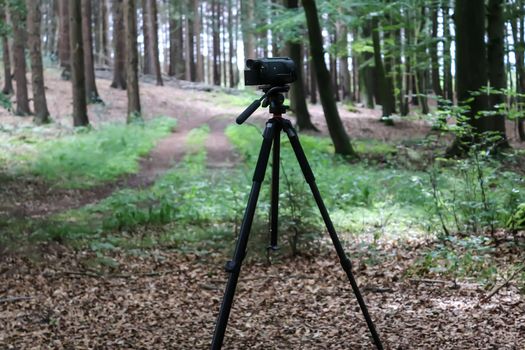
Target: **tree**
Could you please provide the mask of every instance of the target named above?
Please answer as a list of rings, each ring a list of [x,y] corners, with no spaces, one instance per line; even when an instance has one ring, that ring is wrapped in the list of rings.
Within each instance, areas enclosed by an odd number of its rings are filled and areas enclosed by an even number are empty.
[[[488,26],[487,30],[488,36],[488,43],[487,47],[488,55],[489,80],[491,88],[499,90],[499,92],[490,95],[490,104],[493,109],[497,110],[504,101],[503,90],[507,88],[507,84],[505,68],[505,21],[503,15],[503,0],[489,0],[488,7]],[[499,147],[509,147],[506,135],[505,120],[505,116],[499,112],[489,117],[489,129],[498,133],[501,139],[499,142]]]
[[[295,83],[291,85],[290,97],[292,108],[297,118],[297,126],[302,130],[317,130],[317,128],[312,124],[308,110],[306,100],[303,76],[303,57],[301,44],[298,38],[288,40],[288,49],[291,59],[296,63],[297,79]],[[298,0],[287,0],[287,8],[293,11],[298,11]]]
[[[21,116],[26,116],[31,114],[29,103],[26,73],[26,68],[25,47],[26,35],[25,30],[27,9],[24,2],[9,2],[9,9],[13,31],[14,71],[14,78],[16,82],[16,105],[15,114]]]
[[[157,5],[156,0],[148,0],[149,8],[149,20],[150,24],[149,26],[151,41],[151,57],[153,72],[156,76],[156,84],[162,87],[163,83],[159,58],[158,28],[158,22]]]
[[[2,93],[8,95],[13,93],[14,89],[13,89],[11,68],[10,53],[8,34],[7,19],[6,12],[6,8],[3,2],[0,2],[0,34],[2,42],[3,59],[4,71],[4,85],[2,89]]]
[[[125,0],[125,7],[126,29],[126,45],[128,49],[127,60],[127,85],[128,107],[127,121],[129,122],[140,117],[141,112],[138,77],[138,59],[136,15],[135,0]]]
[[[178,79],[184,79],[184,59],[183,44],[184,40],[183,35],[182,7],[180,2],[170,1],[169,38],[170,45],[169,52],[169,64],[168,75],[174,76]]]
[[[88,115],[87,117],[86,95],[84,69],[84,51],[82,37],[82,11],[80,1],[70,1],[69,11],[70,11],[69,23],[70,35],[71,69],[71,76],[73,96],[73,123],[75,127],[80,126],[85,126],[89,125]]]
[[[91,7],[91,0],[81,0],[82,16],[82,34],[84,53],[85,84],[87,103],[101,103],[102,101],[99,95],[96,85],[93,54],[92,36],[91,25],[92,27],[91,14],[92,14]]]
[[[319,90],[321,100],[330,135],[335,147],[335,152],[342,155],[355,156],[356,155],[350,143],[350,140],[345,130],[339,115],[334,97],[330,75],[326,67],[324,60],[324,54],[323,43],[315,0],[303,0],[303,7],[305,11],[312,57],[315,68]]]
[[[125,67],[126,59],[125,55],[126,49],[123,7],[124,5],[124,0],[115,0],[112,2],[113,20],[113,40],[114,52],[113,75],[113,80],[110,87],[125,90],[126,88],[126,71]]]
[[[489,105],[487,95],[483,93],[471,94],[477,92],[485,86],[488,80],[487,57],[486,45],[484,40],[485,34],[485,24],[486,14],[484,6],[474,6],[474,0],[456,0],[455,9],[456,47],[456,75],[458,104],[465,108],[466,123],[472,128],[472,133],[457,138],[447,152],[450,155],[459,155],[463,153],[474,143],[479,141],[479,136],[484,132],[490,130],[488,117],[481,117],[481,112],[488,111]]]
[[[69,0],[59,0],[60,27],[59,30],[59,56],[60,64],[62,68],[62,72],[61,77],[65,80],[69,80],[71,75],[70,60],[71,55],[70,52],[70,41],[69,34],[70,36],[69,21]]]
[[[35,114],[34,119],[37,124],[49,123],[49,113],[46,100],[44,81],[43,65],[42,61],[40,33],[41,17],[40,8],[42,1],[26,0],[27,12],[28,47],[30,52],[31,70],[33,96],[34,112]]]
[[[372,37],[374,52],[374,61],[378,82],[378,86],[380,97],[380,102],[382,106],[383,117],[390,117],[395,111],[395,98],[393,94],[393,89],[386,76],[381,51],[379,32],[379,20],[375,17],[371,19],[372,27]],[[387,119],[391,122],[391,119]]]

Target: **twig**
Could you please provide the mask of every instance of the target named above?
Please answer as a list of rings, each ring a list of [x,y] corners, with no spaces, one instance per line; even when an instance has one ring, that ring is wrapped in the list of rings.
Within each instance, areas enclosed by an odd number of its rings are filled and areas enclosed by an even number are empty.
[[[12,297],[0,298],[0,304],[3,303],[11,302],[24,301],[33,299],[33,297],[27,296],[16,296]]]
[[[486,302],[490,299],[496,294],[497,294],[499,290],[505,287],[520,273],[524,271],[525,271],[525,265],[520,268],[515,270],[504,282],[496,286],[482,299],[481,298],[481,302]]]
[[[395,291],[391,288],[387,287],[366,286],[361,290],[364,292],[383,293],[390,293]]]

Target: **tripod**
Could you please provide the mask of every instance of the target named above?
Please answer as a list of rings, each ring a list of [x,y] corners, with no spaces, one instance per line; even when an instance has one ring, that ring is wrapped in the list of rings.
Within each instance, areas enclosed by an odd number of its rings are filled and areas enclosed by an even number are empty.
[[[242,124],[262,103],[263,107],[269,106],[273,117],[267,121],[263,136],[263,140],[253,178],[253,182],[232,260],[227,262],[225,269],[230,274],[218,317],[211,346],[211,350],[217,350],[221,349],[227,324],[242,263],[246,253],[246,249],[259,195],[273,144],[270,222],[270,249],[276,249],[278,238],[278,208],[280,144],[280,134],[283,130],[287,135],[306,181],[308,183],[325,224],[340,261],[341,266],[346,273],[372,336],[374,343],[378,350],[384,349],[353,274],[351,262],[347,257],[341,244],[323,201],[315,181],[315,178],[298,138],[297,134],[290,121],[281,117],[287,107],[283,105],[284,99],[283,92],[289,91],[289,86],[270,87],[262,88],[265,93],[259,100],[255,100],[236,120],[238,124]]]

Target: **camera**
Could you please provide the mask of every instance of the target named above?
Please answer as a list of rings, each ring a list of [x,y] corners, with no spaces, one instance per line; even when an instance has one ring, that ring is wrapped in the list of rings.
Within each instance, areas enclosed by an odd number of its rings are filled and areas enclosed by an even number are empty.
[[[281,86],[292,83],[297,79],[296,72],[296,67],[294,61],[287,57],[277,57],[273,58],[249,59],[246,60],[246,68],[244,72],[245,85],[260,85]]]

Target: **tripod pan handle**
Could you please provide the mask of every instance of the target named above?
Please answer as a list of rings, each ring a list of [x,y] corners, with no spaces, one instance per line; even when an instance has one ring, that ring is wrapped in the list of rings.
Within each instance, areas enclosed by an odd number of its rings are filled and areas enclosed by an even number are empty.
[[[243,123],[259,108],[261,104],[261,100],[257,99],[259,100],[255,100],[237,117],[236,122],[239,125]]]

